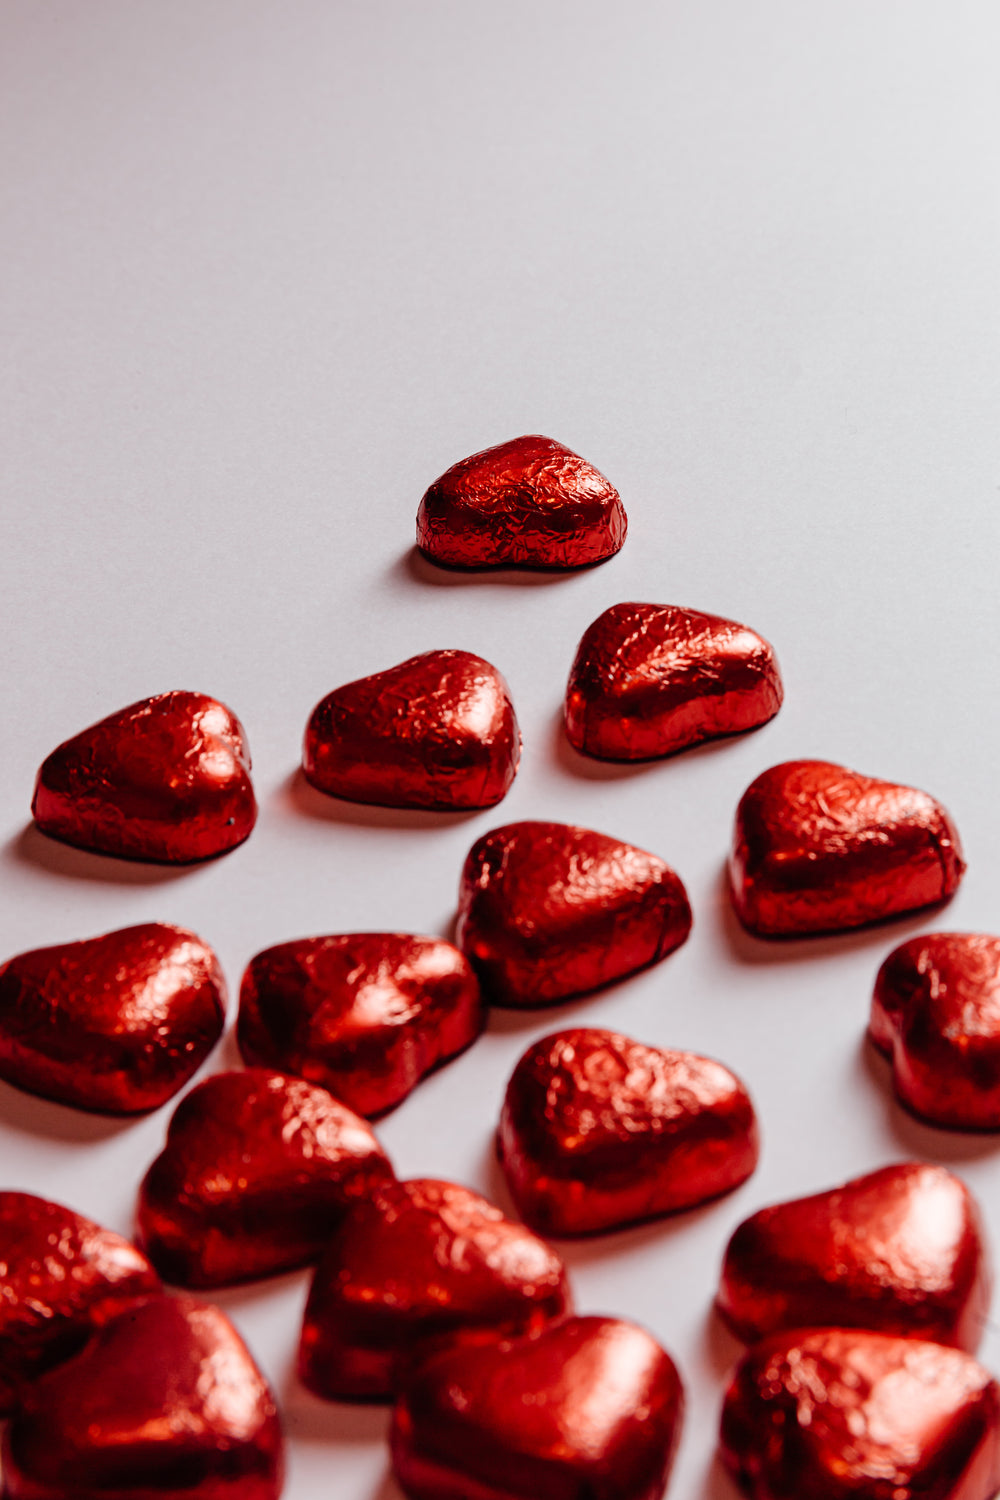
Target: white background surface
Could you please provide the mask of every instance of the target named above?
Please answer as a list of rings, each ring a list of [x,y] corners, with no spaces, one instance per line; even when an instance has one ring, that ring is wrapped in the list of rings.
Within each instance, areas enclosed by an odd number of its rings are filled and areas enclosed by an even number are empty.
[[[1000,1242],[1000,1139],[918,1126],[890,1102],[886,1070],[862,1045],[873,974],[890,948],[920,929],[1000,929],[997,521],[1000,487],[997,9],[990,1],[632,1],[330,0],[92,0],[86,5],[7,0],[0,18],[4,217],[3,469],[0,941],[6,954],[153,919],[190,925],[219,950],[233,996],[255,950],[299,934],[380,929],[448,932],[464,852],[487,827],[526,816],[579,821],[665,855],[687,883],[697,918],[692,940],[664,964],[597,997],[535,1014],[496,1013],[485,1037],[378,1127],[400,1175],[453,1176],[507,1204],[490,1137],[510,1068],[535,1036],[581,1021],[717,1056],[746,1078],[760,1113],[765,1146],[759,1172],[729,1198],[670,1221],[565,1247],[580,1309],[632,1316],[654,1331],[680,1363],[690,1412],[670,1493],[684,1500],[733,1500],[712,1455],[724,1373],[738,1349],[709,1313],[726,1236],[754,1208],[914,1154],[953,1165],[977,1192]],[[948,911],[841,938],[766,945],[740,934],[722,892],[721,872],[737,797],[766,765],[808,755],[930,789],[956,816],[970,867]],[[182,872],[131,866],[59,848],[26,825],[34,769],[55,743],[134,699],[181,686],[220,696],[248,726],[262,811],[256,833],[231,857]],[[339,804],[296,789],[293,778],[308,711],[331,687],[435,646],[482,653],[509,677],[525,738],[522,772],[499,810],[462,817],[391,813]],[[786,677],[786,708],[760,733],[658,764],[613,769],[575,757],[557,728],[564,680],[581,631],[608,605],[626,598],[678,603],[743,619],[774,642]],[[631,522],[622,554],[579,576],[437,572],[411,552],[414,513],[424,487],[458,457],[524,432],[545,432],[588,456],[620,488]],[[387,1470],[384,1409],[323,1405],[292,1377],[304,1274],[222,1296],[281,1395],[291,1444],[287,1500],[399,1500]],[[140,1122],[106,1122],[0,1088],[3,1185],[40,1191],[128,1232],[138,1180],[160,1144],[170,1107]],[[991,1327],[982,1357],[1000,1368],[1000,1335]]]

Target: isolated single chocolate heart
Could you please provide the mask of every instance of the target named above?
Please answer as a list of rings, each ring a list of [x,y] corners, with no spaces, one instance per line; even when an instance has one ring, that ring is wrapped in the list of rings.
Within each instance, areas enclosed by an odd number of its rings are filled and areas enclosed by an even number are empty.
[[[91,726],[59,746],[42,762],[31,809],[40,830],[68,844],[106,854],[150,862],[189,863],[221,854],[244,841],[253,829],[257,810],[249,774],[251,766],[244,730],[228,707],[202,694],[178,691],[136,702]]]
[[[237,1035],[241,1055],[248,1064],[273,1067],[320,1084],[361,1115],[376,1116],[400,1103],[426,1074],[470,1045],[482,1029],[484,1014],[477,979],[465,956],[444,940],[407,935],[370,933],[302,939],[264,950],[253,958],[242,980]]]
[[[570,1235],[598,1232],[689,1208],[734,1188],[753,1172],[758,1156],[758,1132],[752,1104],[742,1083],[720,1063],[690,1053],[650,1048],[611,1031],[580,1027],[551,1035],[533,1044],[520,1059],[508,1084],[498,1131],[498,1150],[511,1193],[523,1219],[542,1234]]]
[[[483,808],[499,803],[511,785],[520,760],[521,737],[507,683],[497,669],[478,656],[459,650],[435,650],[409,659],[396,666],[338,688],[322,699],[310,716],[304,739],[303,770],[308,780],[323,793],[353,801],[381,806],[451,810]]]
[[[22,1089],[82,1109],[125,1115],[155,1109],[175,1094],[203,1062],[222,1033],[225,1017],[226,984],[214,952],[193,933],[165,924],[147,923],[91,939],[23,953],[0,966],[0,1077]]]
[[[598,758],[629,761],[670,755],[700,742],[753,729],[776,715],[783,699],[783,687],[772,647],[754,631],[728,619],[680,607],[630,602],[612,606],[588,627],[576,652],[565,696],[566,735],[577,750]]]
[[[400,1376],[430,1340],[487,1330],[498,1336],[536,1329],[570,1311],[570,1297],[564,1264],[552,1249],[523,1226],[506,1220],[498,1208],[467,1188],[444,1181],[418,1180],[379,1184],[371,1198],[350,1208],[317,1266],[305,1312],[298,1368],[304,1384],[327,1399],[390,1397]]]
[[[946,810],[926,792],[868,777],[834,764],[806,760],[783,763],[762,773],[745,792],[737,810],[730,874],[733,903],[743,925],[762,937],[811,934],[852,928],[945,900],[955,892],[965,868],[957,832]]]
[[[453,465],[431,485],[421,500],[417,517],[417,545],[433,562],[460,567],[512,566],[548,569],[578,568],[603,560],[621,549],[628,522],[618,492],[594,466],[558,442],[541,435],[527,435],[477,453]]]
[[[565,824],[528,821],[496,828],[479,839],[468,855],[461,878],[456,939],[477,970],[489,1001],[518,1008],[540,1006],[600,988],[664,958],[686,940],[691,926],[691,911],[682,881],[661,858],[606,835]]]
[[[137,1219],[140,1243],[167,1282],[194,1287],[222,1286],[267,1276],[315,1261],[349,1203],[369,1195],[377,1183],[393,1176],[389,1163],[367,1123],[321,1088],[304,1081],[261,1069],[215,1074],[185,1095],[170,1121],[165,1148],[150,1167],[141,1186]]]
[[[187,1296],[158,1296],[139,1303],[102,1329],[77,1358],[38,1381],[7,1431],[3,1451],[4,1495],[12,1500],[229,1500],[277,1500],[282,1486],[283,1444],[275,1400],[237,1332],[222,1311]]]
[[[684,1397],[678,1372],[668,1355],[650,1335],[634,1324],[604,1317],[579,1317],[552,1324],[536,1333],[496,1343],[460,1343],[415,1366],[394,1410],[391,1440],[394,1470],[405,1494],[413,1500],[548,1500],[658,1500],[663,1495],[681,1426]]]
[[[961,1181],[943,1167],[909,1162],[888,1166],[835,1189],[759,1211],[737,1228],[726,1249],[716,1306],[736,1335],[748,1343],[780,1329],[820,1325],[859,1327],[901,1336],[928,1339],[974,1352],[981,1339],[989,1309],[992,1279],[981,1219],[975,1200]]]

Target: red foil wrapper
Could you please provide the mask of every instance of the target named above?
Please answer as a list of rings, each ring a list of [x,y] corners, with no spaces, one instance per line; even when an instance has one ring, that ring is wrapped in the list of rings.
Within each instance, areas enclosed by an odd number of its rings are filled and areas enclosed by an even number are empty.
[[[528,568],[571,569],[601,561],[620,550],[626,536],[627,520],[618,492],[595,467],[563,445],[543,436],[530,434],[479,452],[450,467],[424,494],[417,515],[417,545],[431,560],[444,565],[473,568],[509,565]]]
[[[354,1206],[347,1214],[317,1266],[306,1309],[299,1358],[299,1376],[313,1392],[328,1399],[390,1397],[402,1374],[432,1341],[488,1331],[497,1337],[536,1329],[570,1311],[570,1295],[563,1263],[553,1250],[524,1227],[506,1220],[500,1210],[469,1189],[447,1182],[418,1180],[380,1185],[369,1200]]]
[[[321,1088],[301,1080],[258,1069],[214,1075],[188,1093],[172,1115],[164,1151],[150,1166],[141,1187],[137,1218],[140,1242],[167,1282],[194,1287],[219,1287],[267,1276],[315,1262],[347,1207],[394,1174],[368,1124]]]
[[[461,878],[457,940],[478,971],[488,998],[498,1004],[519,1007],[541,1006],[597,989],[662,959],[684,942],[691,928],[691,911],[682,881],[661,858],[606,835],[558,823],[519,822],[493,830],[477,841],[467,858]]]
[[[647,1332],[633,1324],[605,1317],[580,1317],[553,1324],[537,1333],[497,1343],[456,1345],[419,1364],[401,1394],[394,1412],[391,1443],[395,1475],[409,1500],[612,1500],[659,1500],[664,1493],[681,1426],[683,1403],[681,1382],[672,1360]]]
[[[1000,1392],[986,1370],[965,1353],[933,1343],[856,1330],[828,1328],[780,1333],[754,1346],[739,1365],[725,1398],[721,1427],[721,1455],[727,1468],[751,1500],[970,1500],[992,1500],[1000,1483]]]
[[[911,1162],[890,1166],[823,1193],[761,1210],[738,1226],[726,1249],[716,1306],[736,1335],[749,1343],[777,1330],[824,1324],[864,1328],[898,1336],[928,1339],[974,1352],[980,1342],[989,1308],[992,1278],[978,1208],[964,1184],[943,1167]]]
[[[0,1076],[17,1087],[67,1105],[114,1115],[154,1110],[173,1096],[200,1066],[222,1033],[225,1017],[226,984],[214,952],[194,934],[165,924],[147,923],[92,939],[19,954],[0,967]]]
[[[243,728],[229,709],[212,698],[189,692],[172,692],[131,704],[63,743],[46,758],[39,771],[31,807],[40,830],[68,844],[100,853],[151,862],[188,863],[219,855],[246,840],[255,824],[256,806],[250,775],[251,763]]]
[[[220,1310],[185,1296],[148,1298],[104,1328],[76,1359],[40,1380],[7,1430],[3,1448],[4,1495],[13,1500],[162,1500],[277,1500],[282,1488],[283,1444],[275,1400],[234,1327]]]
[[[610,608],[591,624],[582,638],[570,674],[565,701],[565,725],[570,743],[579,751],[598,758],[627,761],[666,756],[701,742],[754,729],[771,719],[781,707],[783,688],[772,647],[751,629],[727,619],[679,607],[624,602]]]
[[[614,1032],[581,1027],[548,1036],[533,1044],[518,1062],[507,1088],[498,1131],[498,1149],[512,1196],[523,1218],[541,1233],[569,1236],[599,1232],[689,1208],[734,1188],[753,1172],[758,1156],[758,1132],[752,1104],[741,1082],[721,1064],[694,1054],[646,1047]]]
[[[396,934],[357,934],[296,940],[256,954],[242,981],[237,1035],[240,1051],[246,1063],[270,1066],[320,1084],[361,1115],[376,1116],[400,1103],[426,1074],[470,1045],[482,1029],[484,1013],[476,977],[464,955],[440,939]]]
[[[303,770],[310,783],[327,795],[379,806],[451,810],[489,807],[503,799],[517,772],[521,749],[520,732],[505,678],[489,662],[462,650],[436,650],[411,658],[392,668],[345,685],[328,694],[312,712],[304,739]]]
[[[802,935],[849,929],[943,901],[955,892],[965,868],[957,832],[946,810],[926,792],[865,776],[831,763],[804,760],[777,765],[759,776],[744,794],[737,811],[730,873],[733,902],[740,920],[749,931],[763,937]]]

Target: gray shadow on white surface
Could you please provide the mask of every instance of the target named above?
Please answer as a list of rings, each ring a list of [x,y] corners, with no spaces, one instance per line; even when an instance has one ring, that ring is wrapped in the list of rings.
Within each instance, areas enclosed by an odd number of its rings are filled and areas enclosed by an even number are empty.
[[[353,802],[327,795],[319,791],[308,782],[299,766],[286,779],[278,791],[276,799],[283,807],[316,820],[357,827],[422,831],[459,825],[480,815],[484,809],[469,809],[442,811],[383,807]]]
[[[692,1225],[713,1211],[720,1198],[714,1198],[710,1202],[643,1222],[630,1227],[572,1238],[562,1238],[551,1234],[544,1236],[553,1242],[571,1270],[575,1267],[616,1258],[651,1244],[665,1247],[675,1236],[688,1234]]]
[[[48,873],[77,880],[98,881],[126,886],[161,884],[182,878],[207,860],[186,864],[159,864],[112,857],[76,848],[47,836],[33,822],[28,824],[4,846],[0,855],[6,862],[30,866]]]
[[[488,1006],[486,1032],[496,1034],[511,1034],[536,1028],[545,1023],[547,1015],[552,1017],[549,1030],[556,1032],[569,1026],[586,1025],[585,1014],[589,1008],[606,999],[615,986],[634,976],[630,974],[611,981],[595,990],[534,1006],[507,1006],[487,1001]],[[656,967],[652,963],[645,968]],[[567,1013],[572,1006],[572,1014]],[[640,973],[646,970],[634,971]]]
[[[41,1098],[0,1082],[0,1126],[22,1134],[78,1145],[106,1140],[125,1131],[145,1119],[148,1112],[132,1115],[110,1115],[82,1110]]]
[[[702,1329],[702,1342],[705,1362],[720,1382],[726,1381],[738,1361],[744,1354],[746,1346],[732,1334],[712,1303],[707,1310]]]
[[[559,569],[526,569],[514,567],[495,567],[467,568],[447,566],[433,562],[422,553],[418,547],[413,546],[401,555],[390,568],[389,575],[390,582],[402,580],[440,587],[493,585],[522,587],[554,584],[601,565],[607,558],[583,568]]]
[[[346,1444],[386,1444],[392,1405],[387,1401],[328,1401],[314,1395],[301,1384],[292,1370],[283,1384],[281,1395],[281,1409],[287,1433],[290,1438],[313,1442],[326,1442]]]
[[[908,1111],[897,1098],[893,1087],[891,1063],[863,1033],[856,1052],[856,1070],[865,1085],[874,1086],[884,1101],[888,1117],[888,1127],[908,1159],[937,1162],[942,1164],[967,1162],[1000,1154],[1000,1130],[994,1132],[943,1127],[922,1121]]]
[[[497,1152],[495,1131],[490,1130],[473,1181],[468,1184],[498,1207],[506,1217],[516,1222],[520,1222],[520,1217],[510,1194],[503,1168]]]

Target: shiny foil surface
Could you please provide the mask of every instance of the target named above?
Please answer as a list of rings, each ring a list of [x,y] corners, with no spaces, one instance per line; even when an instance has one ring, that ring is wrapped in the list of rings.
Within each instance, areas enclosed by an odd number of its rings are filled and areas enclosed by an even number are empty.
[[[390,1398],[400,1378],[430,1341],[486,1331],[498,1336],[534,1330],[571,1311],[565,1265],[552,1249],[523,1226],[506,1220],[499,1209],[466,1187],[431,1179],[381,1184],[369,1199],[350,1208],[317,1266],[306,1309],[299,1355],[299,1375],[307,1387],[326,1399]]]
[[[251,762],[243,728],[228,707],[202,694],[178,691],[143,700],[114,713],[63,743],[46,758],[38,773],[31,811],[40,830],[66,843],[99,853],[152,862],[189,863],[221,854],[246,840],[258,814],[250,777]]]
[[[148,1298],[104,1328],[77,1358],[40,1380],[7,1431],[3,1447],[4,1496],[14,1500],[239,1500],[277,1500],[282,1488],[283,1444],[275,1400],[239,1335],[223,1312],[187,1296]]]
[[[945,1168],[915,1161],[889,1166],[822,1193],[760,1210],[737,1228],[726,1248],[716,1306],[734,1333],[748,1343],[782,1329],[822,1324],[864,1328],[901,1336],[928,1339],[974,1352],[980,1342],[989,1309],[992,1277],[979,1209],[964,1184]]]
[[[456,941],[474,964],[490,1002],[513,1007],[538,1007],[600,988],[666,957],[686,940],[691,926],[691,910],[682,881],[661,858],[606,835],[565,824],[526,821],[503,826],[481,837],[469,853],[461,877]]]
[[[418,1365],[396,1404],[390,1441],[396,1477],[409,1500],[659,1500],[664,1493],[682,1422],[683,1393],[679,1376],[669,1356],[647,1332],[633,1324],[606,1317],[578,1317],[502,1343],[458,1344]]]
[[[913,1113],[935,1124],[962,1129],[1000,1130],[1000,938],[984,934],[935,933],[915,937],[894,950],[881,966],[876,980],[868,1032],[874,1044],[892,1060],[895,1094]]]
[[[367,1123],[320,1087],[264,1069],[216,1074],[187,1093],[170,1120],[165,1147],[150,1167],[141,1186],[137,1216],[138,1240],[167,1282],[192,1287],[218,1287],[272,1275],[316,1260],[347,1207],[394,1173]]]
[[[492,806],[504,797],[518,769],[522,741],[507,683],[497,669],[478,656],[459,650],[434,650],[409,659],[396,666],[335,689],[315,707],[306,728],[302,768],[309,782],[325,794],[363,803],[403,808],[470,809]]]
[[[154,1110],[175,1094],[203,1062],[223,1031],[227,987],[214,952],[191,932],[165,924],[147,923],[92,939],[19,954],[0,967],[0,1077],[24,1090],[80,1108],[117,1115]]]
[[[0,1204],[0,1416],[17,1409],[28,1386],[43,1373],[78,1352],[96,1329],[145,1296],[160,1290],[159,1278],[145,1256],[127,1240],[68,1208],[24,1192],[1,1191]]]
[[[742,1083],[720,1063],[690,1053],[650,1048],[611,1031],[580,1027],[551,1035],[533,1044],[518,1062],[507,1088],[498,1131],[498,1149],[511,1194],[524,1220],[541,1233],[566,1236],[599,1232],[688,1208],[735,1188],[754,1171],[759,1153],[758,1132],[752,1104]]]
[[[757,778],[745,792],[737,810],[730,870],[732,900],[742,924],[761,937],[805,935],[853,928],[945,900],[955,892],[965,868],[957,832],[945,808],[926,792],[865,776],[835,764],[805,760],[776,765]]]
[[[627,520],[618,492],[594,466],[558,442],[541,435],[527,435],[479,452],[453,465],[424,494],[417,513],[416,545],[435,562],[452,566],[474,568],[509,565],[528,568],[571,569],[601,561],[620,550],[626,536]]]
[[[598,758],[627,761],[667,756],[704,741],[753,729],[773,718],[782,704],[783,686],[772,647],[751,629],[717,616],[683,608],[631,602],[614,605],[592,623],[582,637],[569,677],[564,708],[567,737],[578,751]]]
[[[830,1328],[783,1332],[754,1345],[737,1368],[724,1401],[720,1443],[723,1462],[750,1500],[992,1500],[1000,1483],[1000,1392],[988,1372],[966,1353],[930,1342],[898,1338],[874,1332]]]
[[[399,934],[366,933],[302,939],[268,949],[254,956],[242,980],[237,1035],[241,1055],[248,1064],[269,1066],[321,1085],[360,1114],[373,1118],[396,1106],[426,1074],[470,1045],[483,1028],[484,1012],[477,979],[466,957],[441,939]]]

